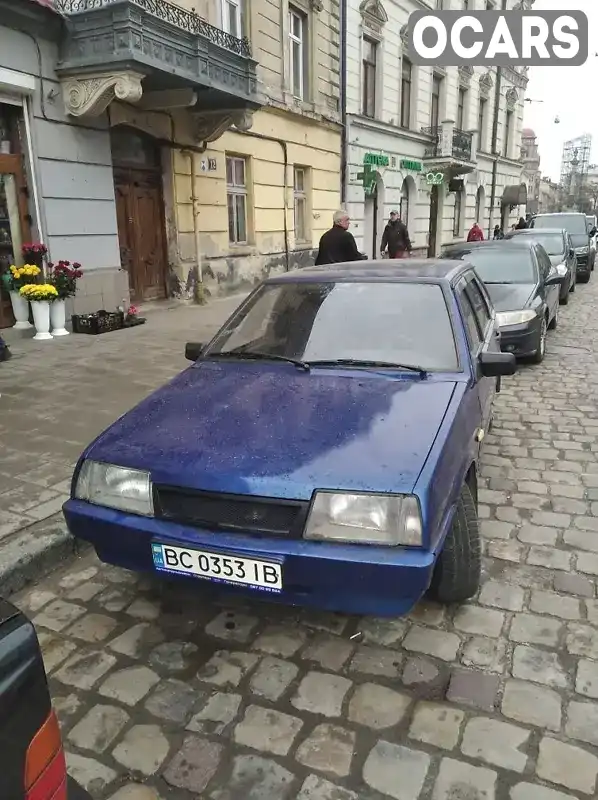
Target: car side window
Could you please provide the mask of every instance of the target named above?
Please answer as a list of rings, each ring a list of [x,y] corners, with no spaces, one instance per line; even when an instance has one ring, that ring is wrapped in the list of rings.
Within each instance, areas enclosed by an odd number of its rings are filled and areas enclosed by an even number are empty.
[[[476,277],[474,274],[469,274],[466,280],[466,290],[472,305],[480,329],[482,333],[482,338],[485,339],[488,327],[491,321],[491,313],[489,304],[486,301],[484,294]]]
[[[545,251],[543,247],[538,246],[535,250],[540,270],[540,274],[543,279],[547,279],[551,269],[551,263],[549,258]]]
[[[482,333],[473,307],[467,293],[467,283],[464,277],[458,283],[456,287],[456,295],[466,325],[469,344],[472,352],[476,353],[481,345],[483,340]]]

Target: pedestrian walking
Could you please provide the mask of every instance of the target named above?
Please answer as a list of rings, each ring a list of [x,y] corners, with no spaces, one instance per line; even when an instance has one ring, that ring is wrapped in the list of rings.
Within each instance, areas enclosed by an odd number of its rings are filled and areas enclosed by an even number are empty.
[[[361,260],[365,257],[358,249],[353,235],[349,232],[350,218],[345,210],[337,210],[333,216],[333,227],[325,232],[320,239],[318,252],[315,261],[315,265],[323,265]]]
[[[493,239],[495,240],[500,239],[504,239],[504,234],[499,225],[495,225],[493,235]]]
[[[398,211],[394,210],[390,213],[388,222],[384,229],[381,241],[380,248],[381,255],[388,251],[388,257],[392,259],[401,258],[405,258],[412,250],[412,246],[407,227],[400,218]]]
[[[484,235],[482,230],[477,221],[475,221],[468,234],[467,238],[467,242],[471,242],[484,241]]]

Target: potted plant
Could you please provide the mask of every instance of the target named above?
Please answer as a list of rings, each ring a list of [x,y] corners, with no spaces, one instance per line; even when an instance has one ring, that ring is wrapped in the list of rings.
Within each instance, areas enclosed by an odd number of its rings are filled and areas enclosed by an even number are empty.
[[[27,263],[37,265],[42,271],[43,267],[43,262],[47,254],[47,248],[42,242],[30,242],[22,245],[21,250],[24,259]]]
[[[65,336],[69,333],[65,326],[66,322],[66,299],[75,296],[77,288],[77,282],[82,276],[81,264],[76,262],[72,264],[68,261],[61,260],[56,264],[48,263],[49,283],[54,286],[57,292],[57,297],[50,306],[50,317],[53,336]]]
[[[29,321],[29,306],[26,298],[20,294],[20,290],[27,285],[31,285],[36,283],[42,270],[37,266],[33,264],[26,264],[22,266],[11,265],[8,270],[3,276],[4,283],[10,295],[13,312],[16,321],[13,327],[19,330],[29,329],[31,325]]]
[[[30,284],[22,287],[20,291],[21,296],[31,303],[36,332],[34,339],[39,340],[45,340],[53,338],[50,332],[50,305],[58,298],[58,293],[55,287],[50,284]]]

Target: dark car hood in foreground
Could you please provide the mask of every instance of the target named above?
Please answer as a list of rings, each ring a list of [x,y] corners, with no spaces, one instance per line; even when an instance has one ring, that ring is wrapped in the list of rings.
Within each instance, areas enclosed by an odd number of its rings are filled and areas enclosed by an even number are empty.
[[[154,482],[212,491],[308,499],[315,487],[379,491],[411,491],[425,462],[454,391],[455,382],[435,378],[397,377],[368,372],[339,372],[328,370],[303,372],[290,365],[263,363],[204,362],[188,369],[125,415],[92,444],[85,456],[101,461],[150,470]]]
[[[535,284],[485,284],[496,311],[498,312],[516,310],[522,309],[526,307],[535,289]]]

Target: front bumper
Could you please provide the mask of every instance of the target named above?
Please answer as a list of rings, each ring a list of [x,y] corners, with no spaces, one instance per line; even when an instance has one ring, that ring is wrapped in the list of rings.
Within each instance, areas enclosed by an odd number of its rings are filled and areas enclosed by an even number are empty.
[[[540,319],[536,318],[530,322],[518,325],[505,326],[500,328],[501,339],[501,351],[511,353],[518,358],[521,358],[533,355],[537,351],[540,331]]]
[[[220,554],[283,562],[283,589],[280,594],[264,593],[259,590],[197,579],[196,586],[210,587],[292,605],[314,607],[322,610],[383,616],[400,616],[411,610],[430,586],[436,554],[426,550],[337,544],[296,540],[258,538],[248,535],[209,531],[171,522],[127,514],[76,500],[68,500],[63,508],[69,530],[74,537],[92,543],[101,561],[133,571],[155,572],[150,545],[153,540],[181,547],[212,550]],[[189,580],[195,576],[181,575],[181,579]],[[165,577],[174,578],[178,577],[169,572]]]
[[[589,254],[583,254],[576,253],[577,264],[576,271],[577,276],[586,276],[590,274],[591,270],[591,263]]]

